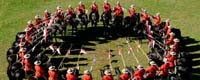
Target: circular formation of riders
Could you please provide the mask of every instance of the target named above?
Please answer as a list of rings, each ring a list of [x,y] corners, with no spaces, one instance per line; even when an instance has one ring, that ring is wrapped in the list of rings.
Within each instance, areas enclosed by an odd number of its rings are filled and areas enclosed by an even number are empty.
[[[12,45],[12,47],[8,49],[7,54],[7,60],[9,64],[7,69],[7,73],[10,80],[21,80],[25,79],[34,80],[79,80],[79,67],[72,68],[68,68],[67,71],[63,71],[59,70],[60,65],[54,65],[58,62],[51,63],[51,58],[44,54],[48,53],[52,55],[61,54],[61,46],[64,44],[56,45],[56,42],[53,42],[53,38],[56,36],[57,32],[64,36],[68,25],[72,27],[72,33],[78,29],[77,27],[79,23],[82,29],[84,25],[86,30],[89,21],[92,27],[97,27],[99,20],[103,22],[103,26],[107,28],[104,29],[117,30],[114,32],[119,32],[124,29],[126,35],[134,34],[142,43],[142,39],[148,39],[148,47],[150,48],[150,52],[147,54],[149,62],[149,67],[145,68],[141,65],[138,64],[135,68],[129,67],[123,68],[121,72],[119,68],[114,68],[117,75],[117,80],[173,80],[189,80],[187,78],[190,62],[188,62],[188,54],[184,52],[184,45],[182,42],[181,33],[179,29],[172,28],[168,18],[165,22],[161,22],[160,14],[158,12],[155,16],[151,16],[144,8],[141,13],[136,13],[135,6],[132,4],[128,10],[129,15],[124,18],[124,9],[118,1],[116,6],[112,10],[111,6],[107,0],[105,0],[103,4],[103,13],[99,16],[98,6],[94,0],[90,8],[89,20],[87,15],[87,11],[84,4],[80,1],[75,13],[75,11],[70,4],[65,12],[60,6],[57,7],[55,13],[51,14],[48,10],[45,10],[43,18],[38,15],[35,16],[34,22],[30,21],[27,22],[27,26],[23,32],[17,33],[16,38]],[[103,68],[100,70],[102,79],[105,80],[114,80],[114,76],[112,73],[113,71],[109,68]],[[92,76],[92,70],[85,70],[81,76],[81,80],[95,80]],[[75,17],[77,13],[78,18]]]

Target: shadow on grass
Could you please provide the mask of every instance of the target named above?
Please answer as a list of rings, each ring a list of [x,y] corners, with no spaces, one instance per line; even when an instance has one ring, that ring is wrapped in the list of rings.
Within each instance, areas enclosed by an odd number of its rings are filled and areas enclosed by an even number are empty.
[[[185,46],[185,48],[183,49],[185,52],[189,52],[190,53],[189,57],[190,55],[189,59],[191,59],[188,61],[192,62],[191,67],[192,68],[191,71],[192,69],[191,73],[192,71],[191,75],[191,79],[194,80],[199,80],[200,78],[200,68],[199,67],[197,68],[193,68],[196,66],[200,66],[200,60],[194,60],[192,59],[196,59],[200,58],[200,53],[193,53],[200,50],[200,45],[197,45],[200,41],[198,41],[194,39],[187,36],[188,37],[183,37],[183,41],[182,41]]]

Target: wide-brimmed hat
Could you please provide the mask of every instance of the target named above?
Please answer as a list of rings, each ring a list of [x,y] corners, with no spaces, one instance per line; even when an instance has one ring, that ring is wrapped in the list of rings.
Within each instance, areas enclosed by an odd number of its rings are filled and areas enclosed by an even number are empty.
[[[127,68],[123,68],[125,69],[122,69],[122,73],[128,73],[128,69]]]
[[[134,8],[134,4],[133,4],[129,7]]]
[[[168,47],[173,48],[174,48],[174,45],[171,45]]]
[[[137,67],[139,70],[144,69],[142,65],[138,65]]]
[[[55,66],[51,66],[47,69],[51,70],[55,70]]]
[[[40,65],[41,63],[41,61],[37,60],[39,61],[35,61],[34,64],[36,65]]]
[[[70,67],[67,71],[68,75],[69,74],[73,73],[73,69],[71,68]]]
[[[19,34],[18,37],[20,38],[24,38],[25,36],[25,34]]]
[[[171,31],[170,35],[173,36],[176,34],[172,32]]]
[[[24,46],[25,44],[25,42],[21,42],[17,45],[20,46]]]
[[[109,70],[105,70],[104,74],[107,75],[111,75],[111,71]]]
[[[155,65],[157,64],[153,61],[150,61],[150,65]]]
[[[181,41],[177,38],[176,38],[172,41],[176,42],[180,42]]]
[[[60,10],[61,8],[61,6],[57,6],[57,8],[55,9]]]
[[[29,54],[25,54],[24,57],[25,59],[30,58],[31,55]]]
[[[174,52],[170,52],[170,55],[174,55],[173,56],[177,54]]]
[[[89,70],[85,70],[84,73],[85,74],[90,74],[90,71]]]
[[[167,58],[163,58],[163,62],[165,63],[169,63],[168,62]]]
[[[27,21],[27,24],[32,24],[32,20],[28,20],[30,21]]]
[[[26,52],[27,49],[25,48],[20,48],[19,52]]]
[[[40,18],[40,16],[38,15],[36,15],[35,18],[36,19]]]

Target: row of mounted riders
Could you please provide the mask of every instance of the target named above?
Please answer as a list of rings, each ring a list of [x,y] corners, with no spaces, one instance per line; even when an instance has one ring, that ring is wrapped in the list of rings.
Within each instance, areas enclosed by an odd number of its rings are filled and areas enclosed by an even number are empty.
[[[153,80],[158,79],[162,80],[166,78],[172,80],[177,79],[184,80],[184,79],[188,80],[188,72],[190,68],[190,63],[189,59],[188,54],[184,52],[184,46],[181,42],[181,34],[179,29],[171,28],[168,20],[164,22],[158,24],[160,25],[152,24],[149,16],[145,21],[144,17],[141,21],[140,19],[140,14],[138,13],[134,18],[126,17],[124,21],[124,25],[128,27],[133,27],[130,29],[137,32],[135,33],[142,34],[137,37],[147,38],[149,41],[149,47],[151,48],[151,52],[149,52],[148,56],[151,60],[150,65],[146,70],[140,65],[134,70],[130,68],[131,67],[122,70],[122,75],[119,68],[114,68],[120,80],[127,80],[131,78],[136,80],[147,79]],[[44,26],[39,24],[42,23],[36,24],[38,19],[42,20],[37,15],[33,25],[31,21],[28,22],[28,25],[24,32],[21,32],[16,35],[16,39],[13,44],[11,48],[8,49],[7,54],[7,59],[9,64],[8,66],[7,73],[10,80],[21,80],[25,77],[31,79],[44,79],[48,77],[49,80],[56,80],[60,79],[75,80],[78,76],[78,68],[73,69],[69,68],[67,72],[55,69],[59,66],[54,64],[58,62],[51,62],[51,58],[49,58],[44,54],[49,53],[55,54],[51,51],[45,50],[42,49],[47,49],[49,45],[49,38],[59,29],[61,25],[66,25],[70,23],[75,19],[67,17],[66,18],[70,20],[68,20],[57,18],[56,15],[52,15],[48,21],[44,20]],[[102,76],[104,80],[114,80],[110,70],[106,68],[101,70]],[[103,23],[105,27],[108,27],[110,21],[109,15],[112,13],[103,13],[102,18]],[[116,24],[122,24],[122,18],[115,16],[114,22],[117,21]],[[91,78],[91,73],[88,69],[83,73],[87,77]],[[85,17],[81,17],[80,21],[86,18],[86,13]],[[57,11],[62,10],[59,6]],[[142,14],[147,13],[145,10]],[[75,25],[73,23],[69,25]],[[60,53],[57,50],[56,53]],[[95,15],[91,17],[96,17]],[[135,25],[135,28],[132,26]],[[80,22],[81,24],[84,22]],[[64,22],[67,21],[67,23]],[[49,11],[44,11],[47,12]],[[91,18],[94,19],[96,18]]]

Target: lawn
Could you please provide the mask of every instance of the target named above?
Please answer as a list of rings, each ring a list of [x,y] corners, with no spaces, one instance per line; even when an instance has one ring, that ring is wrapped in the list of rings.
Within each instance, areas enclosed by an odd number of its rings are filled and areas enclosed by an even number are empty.
[[[200,1],[198,0],[119,0],[124,8],[129,8],[130,4],[135,4],[137,11],[140,11],[140,8],[146,8],[151,15],[155,15],[155,13],[160,12],[163,21],[168,18],[171,20],[171,24],[175,27],[181,29],[183,37],[187,38],[191,41],[187,45],[188,48],[187,51],[192,52],[192,55],[198,55],[197,56],[193,56],[193,61],[194,65],[193,66],[194,70],[193,72],[195,77],[199,77],[197,76],[200,75],[200,58],[198,57],[200,55],[200,48],[199,44],[200,39],[199,35],[200,27],[199,28],[200,22],[199,24],[200,18],[200,8],[199,10],[200,5]],[[0,62],[1,63],[0,68],[0,80],[7,80],[6,70],[7,64],[5,55],[7,50],[11,45],[15,38],[15,34],[20,31],[23,31],[26,26],[26,22],[31,19],[33,19],[36,14],[38,14],[42,15],[42,14],[47,7],[53,13],[57,5],[61,5],[65,10],[67,8],[69,4],[71,4],[73,8],[74,7],[78,5],[79,0],[0,0],[0,36],[0,54],[1,52],[0,58],[2,59]],[[131,54],[127,54],[127,45],[123,43],[125,43],[125,38],[122,38],[124,37],[113,40],[105,40],[106,42],[105,43],[101,43],[98,41],[90,41],[88,42],[96,45],[86,45],[85,47],[94,49],[94,51],[89,51],[87,55],[80,56],[89,59],[86,61],[80,61],[80,63],[88,63],[88,66],[90,66],[92,62],[92,58],[95,53],[97,57],[97,63],[94,67],[94,71],[93,74],[95,78],[100,79],[99,69],[103,66],[107,64],[108,64],[108,62],[106,50],[110,48],[114,50],[113,54],[114,54],[113,60],[118,60],[117,62],[113,63],[113,66],[121,66],[122,69],[122,61],[120,57],[117,53],[117,45],[121,44],[125,45],[123,47],[123,55],[125,58],[126,64],[132,66],[136,64],[135,60]],[[136,55],[139,59],[142,65],[147,66],[147,60],[145,57],[142,53],[138,52]],[[82,0],[86,6],[86,8],[89,8],[90,3],[91,5],[92,0]],[[102,10],[101,6],[102,4],[102,0],[96,0],[99,6],[100,11]],[[142,48],[147,52],[148,50],[146,44],[142,44]],[[113,7],[114,6],[117,0],[109,0]],[[81,66],[81,71],[87,68],[87,66]],[[131,41],[131,46],[135,48],[135,43]],[[68,57],[77,57],[77,55],[71,55]]]

